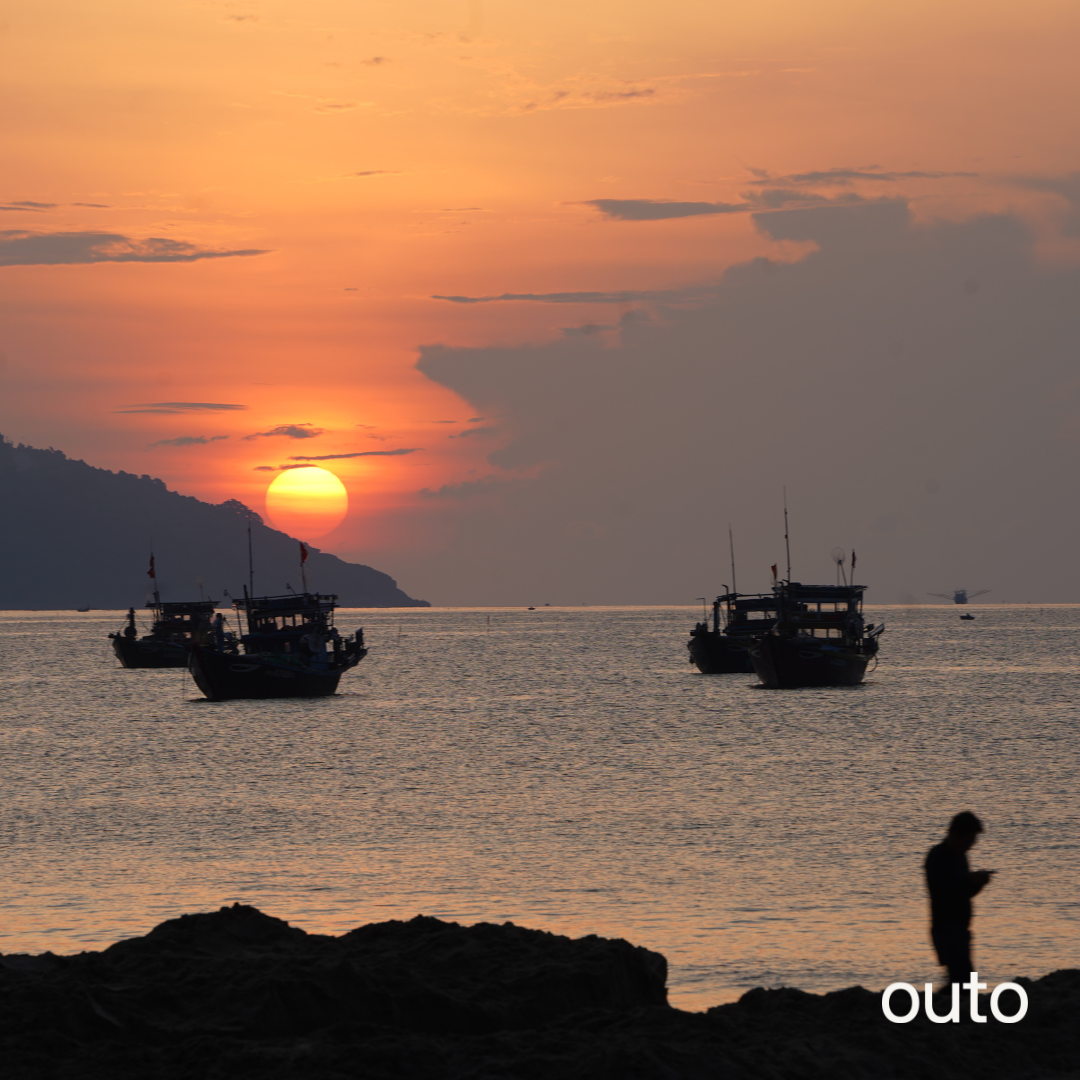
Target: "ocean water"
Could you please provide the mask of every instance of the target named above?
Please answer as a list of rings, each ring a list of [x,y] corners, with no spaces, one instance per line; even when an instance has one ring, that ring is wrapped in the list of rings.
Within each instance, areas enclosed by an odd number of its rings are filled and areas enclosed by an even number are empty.
[[[887,622],[879,665],[860,688],[767,691],[751,675],[703,676],[685,661],[687,633],[698,613],[690,608],[364,610],[338,612],[343,633],[363,624],[372,651],[331,699],[209,703],[183,671],[123,671],[113,657],[105,634],[122,626],[121,612],[10,612],[0,614],[0,952],[78,952],[145,932],[166,918],[241,900],[313,932],[339,933],[364,923],[424,914],[466,923],[506,920],[563,934],[623,937],[667,955],[672,1003],[693,1010],[734,999],[751,986],[795,985],[811,991],[932,979],[938,972],[927,939],[921,860],[956,810],[974,809],[988,827],[971,860],[999,873],[976,903],[976,963],[990,982],[1078,965],[1080,606],[970,606],[976,621],[960,622],[957,607],[872,608],[869,618]]]

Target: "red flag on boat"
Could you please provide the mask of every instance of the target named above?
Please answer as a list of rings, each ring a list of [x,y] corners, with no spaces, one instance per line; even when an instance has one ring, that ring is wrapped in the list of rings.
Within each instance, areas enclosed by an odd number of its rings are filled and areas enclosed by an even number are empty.
[[[152,554],[150,558],[149,568],[147,574],[151,579],[156,579],[155,564],[155,560]]]
[[[852,549],[851,562],[851,568],[853,574],[855,569],[856,563],[856,554],[854,549]]]
[[[774,581],[774,583],[777,579],[777,564],[772,564],[771,568]]]
[[[306,563],[308,556],[308,552],[303,542],[300,542],[300,555],[302,564]]]

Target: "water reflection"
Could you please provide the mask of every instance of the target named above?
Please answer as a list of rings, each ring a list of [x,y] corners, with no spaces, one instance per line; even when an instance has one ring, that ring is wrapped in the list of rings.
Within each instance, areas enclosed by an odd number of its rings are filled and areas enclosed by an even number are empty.
[[[813,990],[932,979],[938,970],[926,939],[920,860],[956,808],[971,805],[988,823],[982,859],[1002,871],[993,891],[978,901],[980,971],[992,982],[1070,964],[1078,914],[1063,852],[1080,843],[1078,815],[1068,812],[1077,772],[1075,700],[1080,684],[1080,608],[977,607],[978,621],[961,624],[951,608],[873,609],[889,625],[879,669],[862,687],[755,693],[753,675],[702,676],[684,660],[694,609],[346,612],[342,625],[365,624],[373,652],[330,699],[206,703],[183,671],[121,671],[107,648],[117,614],[9,613],[1,614],[0,741],[7,882],[0,905],[0,951],[95,949],[180,913],[242,900],[313,931],[339,933],[364,922],[426,914],[465,922],[510,920],[562,933],[622,936],[668,955],[674,1003],[695,1008],[731,999],[751,985],[786,983]]]

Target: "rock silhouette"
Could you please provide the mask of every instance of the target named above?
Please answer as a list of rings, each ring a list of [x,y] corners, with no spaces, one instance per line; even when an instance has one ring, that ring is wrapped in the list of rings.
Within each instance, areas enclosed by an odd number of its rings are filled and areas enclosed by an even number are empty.
[[[423,916],[361,927],[338,937],[310,934],[248,906],[234,905],[213,913],[186,915],[97,953],[0,956],[0,1059],[10,1080],[106,1080],[266,1077],[313,1080],[362,1076],[367,1080],[477,1080],[481,1078],[654,1080],[967,1077],[1045,1078],[1074,1076],[1080,1056],[1080,971],[1062,971],[1026,985],[1032,1007],[1018,1025],[933,1025],[922,1019],[900,1026],[884,1020],[878,995],[857,987],[818,997],[792,989],[750,991],[739,1002],[700,1013],[685,1013],[666,1005],[666,962],[662,955],[628,943],[591,936],[575,940],[510,924],[465,927]]]

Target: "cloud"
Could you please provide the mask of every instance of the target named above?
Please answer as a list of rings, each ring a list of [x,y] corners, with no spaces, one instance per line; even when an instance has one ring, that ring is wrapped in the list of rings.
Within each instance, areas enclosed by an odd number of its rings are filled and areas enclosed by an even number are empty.
[[[217,250],[199,247],[188,242],[152,237],[139,240],[119,234],[96,232],[66,232],[44,233],[21,230],[0,230],[0,266],[31,265],[68,265],[102,263],[186,263],[207,259],[254,256],[268,253],[268,249]]]
[[[314,456],[292,455],[289,460],[309,462],[357,458],[369,456],[398,456],[413,453],[422,448],[401,448],[393,450],[360,452]]]
[[[367,59],[360,61],[363,64],[369,66],[379,66],[390,62],[389,58],[382,56],[374,56]]]
[[[1034,232],[1017,213],[979,214],[963,221],[914,221],[906,201],[898,199],[759,213],[753,221],[768,239],[812,243],[794,260],[749,259],[697,289],[708,302],[664,310],[660,319],[626,326],[615,343],[601,334],[471,348],[424,346],[417,369],[497,421],[505,436],[483,443],[491,471],[527,478],[493,500],[450,501],[479,487],[426,493],[453,516],[455,539],[438,550],[402,555],[396,571],[448,603],[495,605],[530,596],[594,604],[689,602],[728,579],[714,541],[733,523],[740,588],[767,589],[770,564],[784,558],[781,491],[786,483],[793,516],[793,574],[804,581],[833,581],[832,546],[855,547],[875,604],[934,588],[933,581],[969,580],[1008,599],[1080,600],[1080,585],[1059,575],[1080,522],[1080,502],[1069,497],[1080,449],[1080,393],[1075,356],[1080,330],[1080,267],[1033,258]],[[596,524],[596,537],[566,527],[576,521]],[[879,531],[885,515],[896,515],[894,532]]]
[[[561,332],[568,337],[579,336],[592,336],[604,332],[616,330],[619,328],[617,324],[603,324],[587,323],[577,326],[560,328]]]
[[[486,436],[494,434],[499,430],[496,428],[486,427],[476,428],[467,429],[455,434],[451,434],[446,437],[450,438],[464,438],[475,435]]]
[[[517,108],[522,112],[556,109],[576,109],[615,106],[648,102],[656,99],[659,91],[654,87],[625,87],[627,88],[586,90],[570,89],[557,89],[534,96],[520,104]]]
[[[608,292],[598,291],[538,294],[528,293],[508,293],[486,296],[432,295],[432,299],[464,304],[500,302],[577,303],[623,303],[657,301],[674,303],[692,301],[713,293],[716,286],[695,286],[685,289],[663,290],[628,290]]]
[[[241,411],[246,410],[247,406],[239,404],[211,403],[203,402],[161,402],[157,403],[140,403],[138,408],[123,410],[116,410],[117,413],[174,413],[186,411]]]
[[[347,174],[347,178],[359,178],[382,175],[400,175],[402,172],[395,170],[366,170]]]
[[[278,425],[270,430],[251,434],[243,437],[247,442],[261,437],[272,437],[281,436],[296,439],[303,439],[314,438],[324,433],[324,429],[306,423],[304,424]]]
[[[422,488],[419,492],[420,496],[427,499],[447,499],[462,500],[481,495],[507,492],[521,487],[526,482],[519,478],[507,478],[490,475],[476,480],[444,485],[437,489]]]
[[[1028,189],[1058,195],[1065,199],[1069,205],[1069,212],[1061,224],[1061,232],[1067,236],[1080,236],[1080,173],[1073,173],[1062,177],[1051,177],[1047,178],[1033,177],[1018,178],[1013,180],[1016,185]]]
[[[443,208],[438,212],[459,212],[480,211],[484,211],[484,208],[472,206],[474,207],[448,208]]]
[[[708,215],[743,213],[755,208],[751,203],[736,204],[719,202],[683,202],[668,200],[640,199],[598,199],[585,201],[584,205],[592,206],[608,217],[618,220],[656,220]]]
[[[602,199],[585,201],[582,205],[592,206],[611,219],[629,221],[664,220],[678,218],[748,213],[784,209],[794,206],[804,207],[836,203],[843,204],[867,201],[855,193],[846,193],[835,198],[804,191],[775,187],[764,190],[742,192],[743,203],[708,202],[684,202],[669,200],[639,199]]]
[[[966,172],[922,171],[882,172],[878,166],[868,166],[861,169],[839,168],[792,174],[776,177],[763,170],[750,170],[757,178],[749,182],[756,185],[784,184],[822,186],[846,186],[856,181],[895,182],[899,180],[920,179],[939,179],[953,177],[977,177],[978,173]]]
[[[149,444],[148,449],[158,446],[171,446],[182,447],[191,445],[204,444],[227,439],[230,436],[224,435],[208,437],[201,437],[183,436],[172,439],[165,439]]]

